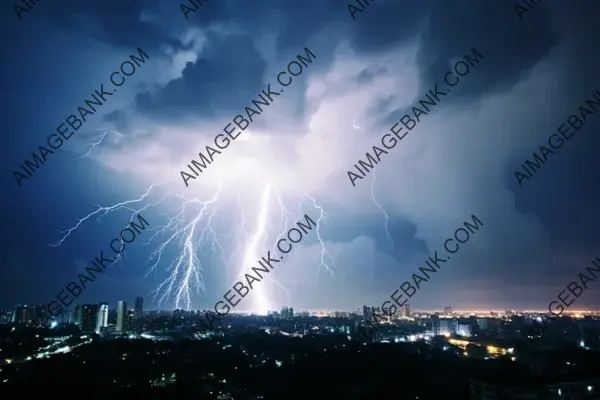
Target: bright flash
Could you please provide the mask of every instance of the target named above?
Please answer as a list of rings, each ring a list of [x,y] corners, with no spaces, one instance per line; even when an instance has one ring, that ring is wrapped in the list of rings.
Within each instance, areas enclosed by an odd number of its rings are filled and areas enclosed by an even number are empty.
[[[282,196],[274,185],[270,182],[256,188],[255,193],[245,190],[228,196],[222,186],[218,186],[210,196],[204,198],[166,191],[163,183],[151,184],[142,196],[108,206],[101,206],[81,219],[72,227],[64,232],[60,240],[53,246],[58,247],[80,226],[92,219],[98,220],[110,213],[125,211],[134,215],[151,208],[155,209],[155,215],[162,215],[158,211],[168,210],[166,222],[158,226],[148,217],[153,234],[145,244],[154,246],[148,260],[149,268],[145,276],[165,270],[168,274],[155,290],[154,299],[161,306],[172,301],[176,308],[192,309],[192,301],[196,295],[205,293],[204,269],[209,265],[220,265],[233,267],[238,277],[248,271],[288,228],[306,203],[318,210],[316,236],[321,248],[321,257],[317,272],[324,268],[327,272],[332,273],[333,258],[324,245],[320,230],[322,222],[328,216],[313,196],[303,194],[292,212],[286,206],[291,200]],[[250,311],[264,315],[274,305],[269,302],[269,287],[274,284],[285,292],[290,303],[288,290],[270,275],[266,280],[255,288]],[[220,228],[230,222],[231,210],[237,209],[239,213],[236,224],[232,230],[223,232]],[[233,248],[229,249],[229,242],[233,242]],[[226,242],[224,238],[233,239]]]

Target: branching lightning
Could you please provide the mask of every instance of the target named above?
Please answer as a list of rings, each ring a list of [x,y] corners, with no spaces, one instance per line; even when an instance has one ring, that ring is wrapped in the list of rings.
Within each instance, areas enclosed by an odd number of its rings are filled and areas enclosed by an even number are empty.
[[[94,137],[89,140],[92,142],[84,144],[84,147],[89,147],[87,153],[79,157],[80,158],[85,158],[91,155],[91,154],[95,149],[101,145],[109,133],[112,133],[120,137],[122,135],[118,132],[113,130],[104,130],[104,133],[100,135]],[[97,129],[97,131],[101,131],[101,129]]]
[[[314,197],[311,196],[305,192],[304,197],[311,200],[314,207],[318,209],[320,213],[317,221],[317,225],[316,232],[317,238],[321,246],[321,252],[320,263],[317,270],[317,277],[322,267],[333,276],[333,270],[330,268],[329,263],[333,264],[335,260],[326,248],[322,239],[320,229],[321,223],[325,218],[329,216],[317,203]]]
[[[197,253],[202,251],[205,244],[209,242],[214,255],[218,249],[223,257],[223,250],[213,225],[213,220],[219,208],[219,200],[222,190],[220,186],[210,199],[203,201],[196,198],[188,199],[181,195],[177,195],[181,202],[178,212],[164,225],[159,227],[147,243],[152,243],[156,237],[164,235],[166,239],[159,244],[152,252],[148,260],[151,264],[147,274],[155,272],[166,252],[172,244],[178,243],[178,250],[177,254],[167,268],[169,275],[156,289],[154,299],[161,305],[170,298],[174,299],[176,309],[183,303],[188,311],[191,307],[192,294],[205,290],[202,272],[204,267]],[[189,209],[197,207],[192,216],[188,218]]]
[[[388,226],[391,219],[387,213],[384,209],[379,203],[376,199],[375,194],[375,186],[376,178],[375,171],[372,171],[373,178],[371,188],[371,199],[374,204],[380,211],[384,216],[385,220],[384,221],[384,228],[392,249],[394,248],[394,243],[389,232]],[[356,130],[364,130],[357,125],[355,119],[353,122],[353,128]],[[409,103],[411,104],[417,92],[416,87]]]
[[[205,199],[162,191],[164,183],[154,183],[139,197],[109,206],[97,206],[96,210],[78,220],[75,225],[62,233],[62,237],[52,247],[58,247],[87,221],[94,218],[98,220],[110,213],[126,211],[131,213],[131,220],[137,214],[151,208],[161,207],[167,210],[167,221],[160,225],[151,224],[152,236],[143,244],[155,246],[149,255],[146,276],[166,270],[167,276],[154,291],[154,299],[160,306],[172,300],[176,308],[191,309],[194,296],[205,292],[204,272],[207,265],[206,252],[219,256],[217,262],[227,267],[234,267],[237,280],[252,267],[257,266],[257,262],[296,221],[298,216],[289,212],[285,205],[286,200],[272,184],[267,183],[257,192],[255,208],[248,193],[241,194],[236,191],[235,202],[239,213],[234,213],[238,223],[229,234],[219,234],[219,217],[227,216],[224,205],[228,204],[222,186],[218,187],[211,196]],[[326,248],[321,233],[321,225],[328,215],[312,196],[304,193],[298,205],[298,212],[308,199],[319,212],[316,230],[316,237],[321,247],[321,255],[317,273],[323,268],[332,275],[334,259]],[[253,303],[251,312],[266,313],[270,306],[268,292],[271,283],[285,292],[289,304],[289,291],[271,275],[264,275],[265,281],[255,287],[251,296]],[[222,240],[227,237],[234,239],[232,249]]]
[[[375,194],[375,190],[376,176],[375,171],[372,171],[373,178],[371,188],[371,198],[376,207],[377,207],[384,216],[385,220],[384,223],[384,227],[387,237],[390,242],[392,249],[394,248],[394,243],[389,232],[388,225],[391,219],[383,207],[379,203],[376,199]]]
[[[377,200],[375,194],[375,190],[376,176],[375,171],[372,171],[373,178],[371,188],[371,198],[374,205],[378,208],[385,218],[384,223],[384,228],[392,249],[394,248],[394,243],[389,232],[389,223],[391,219],[388,214],[385,210],[380,204]],[[354,119],[353,124],[353,128],[357,130],[364,130],[357,126]],[[417,92],[416,88],[409,104],[412,104],[412,100],[415,96]]]
[[[147,190],[143,195],[136,199],[121,202],[111,206],[105,207],[97,205],[97,209],[77,221],[75,225],[67,230],[60,232],[64,235],[57,242],[51,245],[53,247],[58,247],[76,230],[86,221],[94,217],[98,221],[104,216],[110,213],[118,210],[125,209],[133,212],[134,215],[143,211],[149,207],[148,205],[137,210],[134,210],[130,207],[144,201],[149,196],[151,191],[156,187],[161,185],[161,183],[157,183],[149,186]],[[152,205],[157,205],[167,197],[165,196],[160,200]]]

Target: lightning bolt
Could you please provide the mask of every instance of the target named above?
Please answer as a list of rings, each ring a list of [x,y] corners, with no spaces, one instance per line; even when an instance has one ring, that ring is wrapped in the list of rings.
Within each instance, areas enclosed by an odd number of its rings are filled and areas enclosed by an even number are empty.
[[[145,193],[141,196],[139,198],[118,203],[114,205],[106,207],[97,205],[97,209],[79,220],[73,227],[61,232],[63,235],[56,243],[49,245],[53,247],[58,247],[77,229],[85,222],[91,218],[96,217],[96,221],[99,222],[101,218],[109,213],[119,210],[124,209],[128,210],[132,212],[132,217],[148,208],[148,205],[135,210],[130,207],[145,200],[149,196],[151,191],[156,187],[160,186],[163,183],[157,183],[149,186]],[[165,199],[164,197],[153,205],[159,204]]]
[[[372,171],[373,178],[371,188],[371,198],[373,202],[383,215],[385,219],[384,224],[384,228],[392,249],[394,248],[394,243],[389,232],[388,226],[391,219],[387,213],[379,203],[376,199],[375,194],[375,190],[376,176],[374,171]],[[356,119],[353,122],[353,128],[357,130],[365,130],[356,125]],[[412,104],[412,101],[416,95],[417,92],[416,87],[409,103]]]
[[[387,237],[390,242],[392,249],[394,248],[394,243],[389,232],[388,227],[389,222],[391,219],[387,213],[379,203],[376,198],[375,195],[375,190],[376,176],[375,171],[372,171],[373,181],[372,179],[371,192],[371,197],[373,202],[383,215],[385,219],[384,223],[384,227]]]
[[[238,279],[241,279],[244,273],[252,268],[256,263],[259,258],[258,251],[258,247],[265,236],[267,228],[267,222],[269,214],[271,189],[271,185],[267,183],[263,191],[260,203],[255,231],[250,240],[247,244],[241,268],[238,275]],[[265,289],[263,285],[258,285],[255,290],[253,295],[257,305],[256,310],[259,314],[266,315],[269,309],[268,302],[264,293]]]
[[[191,309],[192,294],[205,290],[202,272],[204,267],[198,255],[197,250],[201,251],[208,241],[214,254],[219,250],[223,256],[223,250],[212,224],[218,209],[218,202],[223,188],[220,186],[209,200],[189,199],[182,195],[176,195],[181,200],[181,204],[175,216],[171,217],[166,224],[158,228],[156,233],[149,239],[148,243],[152,243],[157,236],[165,235],[166,239],[152,252],[148,261],[152,263],[146,275],[155,271],[163,257],[166,250],[173,244],[177,243],[179,251],[167,268],[168,276],[156,289],[154,299],[160,305],[170,298],[174,298],[176,308],[180,308],[180,304],[185,304],[187,309]],[[193,215],[188,221],[187,215],[190,208],[194,210]]]
[[[229,234],[221,235],[216,228],[218,218],[224,216],[223,207],[227,203],[222,186],[218,187],[212,195],[205,199],[168,192],[160,192],[164,183],[154,183],[139,197],[107,206],[97,206],[95,210],[77,221],[75,225],[62,233],[61,238],[51,246],[58,247],[85,223],[94,218],[98,221],[107,214],[122,211],[131,212],[131,220],[138,214],[148,209],[160,207],[167,210],[165,223],[149,229],[154,234],[143,244],[155,246],[148,257],[146,276],[163,270],[167,272],[167,276],[154,291],[154,300],[160,306],[169,301],[173,301],[175,307],[191,309],[194,296],[205,292],[204,272],[206,265],[206,247],[213,255],[219,255],[218,263],[235,268],[238,279],[246,272],[256,265],[258,261],[286,231],[295,217],[285,205],[287,201],[271,183],[266,183],[259,194],[256,208],[252,210],[253,219],[247,217],[250,196],[245,192],[243,200],[240,193],[236,192],[236,202],[239,213],[238,223]],[[322,224],[329,216],[311,195],[304,193],[298,205],[298,212],[307,200],[319,211],[316,230],[317,239],[321,247],[321,255],[317,273],[323,268],[333,276],[334,259],[325,246],[321,231]],[[286,293],[288,304],[291,303],[288,289],[270,275],[265,275],[266,281],[254,288],[252,311],[263,314],[271,307],[267,293],[272,283]],[[227,236],[234,237],[234,248],[226,259],[221,239]]]
[[[326,247],[320,233],[321,223],[330,215],[325,212],[323,208],[318,205],[314,197],[311,196],[305,192],[304,197],[310,199],[314,207],[318,209],[320,213],[317,220],[316,235],[321,247],[321,254],[320,263],[317,269],[317,276],[319,276],[319,273],[322,267],[333,276],[333,270],[329,265],[330,261],[333,264],[335,260],[333,256],[329,252]]]
[[[394,248],[394,243],[389,232],[388,226],[391,219],[385,210],[380,204],[377,200],[375,196],[375,190],[376,176],[375,171],[372,171],[373,178],[371,188],[371,198],[376,207],[378,208],[385,218],[384,223],[384,228],[392,249]],[[418,86],[415,86],[411,98],[408,103],[409,105],[412,104],[417,94]],[[361,128],[357,126],[354,119],[353,126],[356,129],[361,130]]]
[[[91,143],[88,143],[84,144],[84,147],[89,147],[87,153],[79,157],[80,158],[84,158],[89,157],[94,150],[95,149],[100,146],[105,139],[106,137],[109,133],[113,133],[119,137],[123,136],[118,132],[113,130],[105,130],[103,134],[94,137],[90,139]],[[101,129],[97,129],[97,131],[101,131]]]

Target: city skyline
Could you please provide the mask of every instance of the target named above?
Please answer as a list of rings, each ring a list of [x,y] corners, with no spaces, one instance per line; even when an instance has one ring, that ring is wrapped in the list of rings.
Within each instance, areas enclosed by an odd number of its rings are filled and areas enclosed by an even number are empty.
[[[415,307],[411,304],[407,303],[410,307],[411,312],[416,313],[438,313],[443,315],[458,314],[469,314],[488,313],[497,314],[501,316],[507,313],[526,313],[549,314],[548,309],[522,308],[480,308],[482,307],[461,308],[445,305],[441,305],[437,308],[423,308]],[[358,305],[352,308],[339,309],[325,308],[305,309],[295,308],[292,306],[282,304],[279,308],[269,309],[267,313],[261,313],[251,310],[245,310],[241,309],[231,311],[229,314],[266,316],[268,313],[279,312],[289,307],[293,310],[295,314],[304,313],[318,314],[321,313],[354,313],[361,316],[364,312],[363,308],[366,307],[382,310],[380,306],[370,305]],[[118,300],[114,302],[106,302],[102,301],[96,302],[77,303],[65,308],[65,311],[73,311],[76,306],[108,304],[108,309],[114,311],[118,311],[119,303],[124,303],[126,307],[128,301]],[[210,308],[201,308],[188,310],[184,309],[168,308],[143,308],[143,313],[154,312],[171,312],[175,311],[194,312],[207,312],[214,311]],[[563,315],[586,314],[600,314],[600,309],[588,308],[570,308],[562,313]],[[43,306],[43,304],[21,302],[9,307],[0,308],[0,310],[4,310],[13,309],[17,306]],[[126,310],[135,312],[136,308],[135,304],[129,306]],[[451,312],[446,313],[447,308],[451,308]],[[144,299],[139,296],[135,299]],[[114,307],[109,306],[114,303]],[[398,310],[396,314],[401,313]]]

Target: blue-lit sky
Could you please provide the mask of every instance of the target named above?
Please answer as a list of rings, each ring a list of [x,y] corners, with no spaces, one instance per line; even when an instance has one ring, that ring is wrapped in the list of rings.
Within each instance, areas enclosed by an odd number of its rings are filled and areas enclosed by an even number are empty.
[[[412,307],[543,308],[600,253],[598,191],[599,116],[590,115],[587,124],[520,188],[513,173],[600,86],[597,25],[600,5],[592,0],[541,3],[520,21],[511,1],[377,1],[353,20],[344,2],[314,0],[299,2],[264,0],[258,6],[237,0],[211,0],[186,20],[178,4],[153,0],[82,2],[66,1],[41,2],[19,20],[8,2],[2,10],[3,60],[2,111],[4,126],[2,196],[1,306],[51,300],[127,224],[131,213],[123,210],[84,223],[57,248],[49,246],[98,205],[107,206],[141,196],[153,182],[167,182],[137,207],[149,206],[142,214],[154,228],[168,222],[184,205],[180,193],[189,201],[211,198],[220,182],[224,188],[213,224],[224,251],[213,257],[211,240],[193,249],[202,264],[202,289],[191,292],[192,308],[210,308],[236,280],[250,235],[259,223],[259,200],[269,182],[292,214],[306,192],[329,214],[319,227],[325,250],[336,260],[319,267],[323,247],[311,232],[275,270],[263,293],[273,309],[288,304],[298,309],[350,309],[365,304],[380,304],[474,212],[485,225],[410,301]],[[161,263],[148,275],[147,257],[169,236],[144,244],[153,234],[145,232],[129,246],[124,261],[97,278],[77,301],[89,302],[145,299],[145,308],[154,308],[151,292],[169,277],[168,265],[181,251],[176,245],[165,249]],[[375,171],[352,187],[346,173],[419,98],[443,78],[445,72],[474,46],[485,58],[376,166]],[[179,173],[232,119],[247,106],[307,46],[317,58],[200,177],[185,187]],[[108,91],[109,75],[139,47],[151,57],[34,175],[18,186],[12,173],[102,83]],[[272,199],[267,225],[273,228],[255,249],[260,257],[271,247],[280,227],[277,202]],[[593,282],[571,308],[598,307],[600,282]],[[113,130],[89,156],[87,142],[106,130]],[[253,293],[235,309],[253,309]],[[242,213],[248,236],[236,236]],[[305,201],[302,211],[317,216],[312,201]],[[388,213],[392,246],[386,234],[385,217],[378,205]],[[173,309],[177,297],[165,296],[162,306]],[[169,201],[150,207],[152,202],[170,193]],[[198,209],[186,211],[187,221]]]

